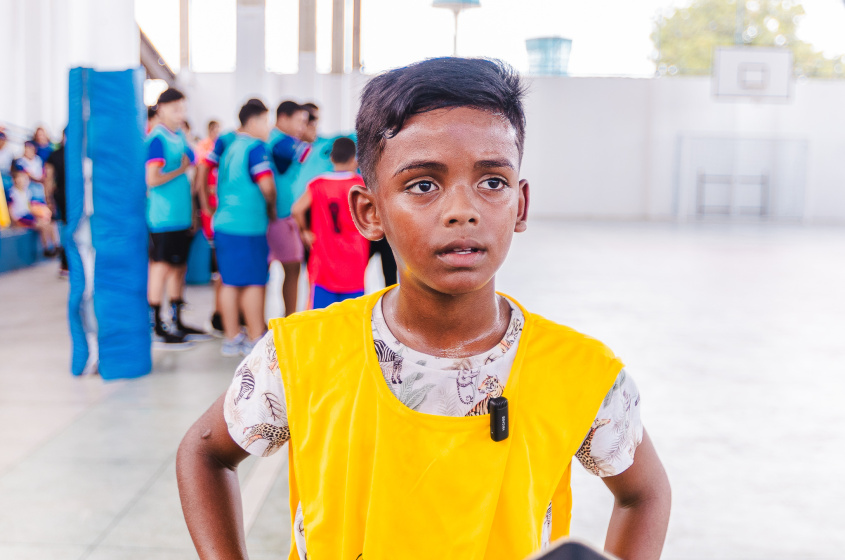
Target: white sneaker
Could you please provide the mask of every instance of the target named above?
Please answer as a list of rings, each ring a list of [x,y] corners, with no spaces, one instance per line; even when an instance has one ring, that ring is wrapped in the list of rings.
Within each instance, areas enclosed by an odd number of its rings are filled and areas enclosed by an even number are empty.
[[[248,337],[244,335],[241,345],[240,352],[242,356],[248,356],[252,351],[256,345],[261,339],[263,335],[259,337],[252,341],[250,341]]]
[[[225,357],[235,357],[242,353],[242,348],[244,341],[247,338],[240,332],[234,339],[225,338],[221,346],[221,354]]]

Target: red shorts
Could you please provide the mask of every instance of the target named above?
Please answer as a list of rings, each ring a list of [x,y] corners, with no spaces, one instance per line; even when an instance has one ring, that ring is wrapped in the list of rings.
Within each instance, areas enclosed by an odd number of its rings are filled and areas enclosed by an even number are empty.
[[[299,230],[295,220],[291,217],[273,220],[268,227],[267,236],[268,244],[270,249],[268,262],[277,261],[284,263],[302,262],[304,255],[304,247],[299,234]]]

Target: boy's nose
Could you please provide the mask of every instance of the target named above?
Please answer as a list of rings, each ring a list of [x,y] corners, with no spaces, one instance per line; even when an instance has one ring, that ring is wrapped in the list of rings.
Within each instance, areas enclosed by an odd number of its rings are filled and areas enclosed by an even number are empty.
[[[478,224],[480,219],[480,213],[473,198],[474,190],[471,186],[455,186],[446,190],[445,203],[446,207],[443,216],[444,221],[446,225],[461,225],[469,223]]]

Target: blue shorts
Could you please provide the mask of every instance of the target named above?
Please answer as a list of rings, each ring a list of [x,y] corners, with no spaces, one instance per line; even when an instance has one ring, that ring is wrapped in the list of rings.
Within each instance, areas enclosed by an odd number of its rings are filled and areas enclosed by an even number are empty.
[[[266,235],[253,236],[228,234],[217,231],[214,234],[214,243],[218,268],[221,276],[222,283],[229,286],[241,287],[252,286],[263,286],[269,281],[269,274],[267,262],[269,251]]]
[[[340,302],[349,299],[360,297],[364,295],[364,291],[347,293],[337,293],[331,292],[319,286],[312,286],[311,305],[311,309],[318,309],[325,308],[334,303]]]

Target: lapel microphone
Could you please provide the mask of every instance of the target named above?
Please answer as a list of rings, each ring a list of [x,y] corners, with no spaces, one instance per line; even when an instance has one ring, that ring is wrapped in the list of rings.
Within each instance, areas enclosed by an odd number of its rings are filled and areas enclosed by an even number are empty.
[[[508,403],[507,399],[503,397],[495,397],[488,400],[488,408],[490,415],[490,427],[492,440],[497,442],[505,440],[509,434]]]

